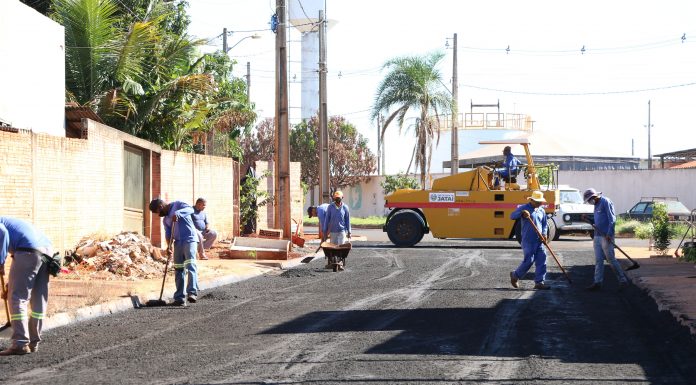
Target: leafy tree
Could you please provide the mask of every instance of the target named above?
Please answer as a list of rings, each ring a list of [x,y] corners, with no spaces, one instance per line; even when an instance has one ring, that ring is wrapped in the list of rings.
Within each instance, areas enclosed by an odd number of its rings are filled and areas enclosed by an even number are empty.
[[[396,119],[401,133],[407,113],[412,109],[418,112],[419,118],[414,130],[416,138],[415,155],[415,160],[420,169],[421,186],[425,188],[427,175],[430,171],[433,139],[436,135],[439,141],[439,117],[441,113],[450,111],[452,100],[450,93],[443,86],[441,73],[436,68],[443,58],[445,53],[439,52],[424,56],[416,56],[395,58],[386,62],[382,68],[390,70],[378,87],[372,111],[372,120],[376,119],[383,111],[388,115],[381,132],[382,137],[388,126]]]
[[[240,140],[240,144],[242,151],[242,165],[243,169],[247,169],[255,164],[255,162],[261,160],[266,161],[270,161],[274,159],[275,147],[275,127],[273,118],[266,118],[257,124],[255,130],[243,133]]]
[[[250,234],[256,232],[256,224],[258,216],[258,208],[273,203],[273,197],[269,195],[267,191],[259,189],[261,180],[270,176],[270,171],[268,171],[260,176],[256,176],[252,173],[247,173],[241,181],[240,192],[240,231],[244,234]]]
[[[667,250],[671,242],[670,241],[671,236],[670,232],[669,221],[666,204],[662,202],[654,202],[651,222],[653,226],[652,234],[654,239],[654,246],[660,255],[666,255]]]
[[[367,139],[363,137],[351,123],[341,116],[331,116],[328,123],[329,139],[329,148],[330,184],[333,189],[354,185],[368,179],[370,174],[375,171],[376,163],[376,156],[372,153],[367,145]],[[319,122],[317,116],[312,118],[297,125],[290,131],[290,151],[291,161],[302,162],[302,181],[309,186],[317,186],[319,176],[319,155],[318,128]]]
[[[387,175],[384,181],[379,183],[382,188],[385,196],[399,189],[416,189],[420,188],[418,181],[414,178],[402,173],[398,173],[397,175]]]

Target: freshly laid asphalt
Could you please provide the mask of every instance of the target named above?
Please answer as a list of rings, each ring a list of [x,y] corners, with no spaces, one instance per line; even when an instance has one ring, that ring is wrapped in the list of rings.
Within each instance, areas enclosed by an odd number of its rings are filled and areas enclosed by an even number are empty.
[[[531,271],[519,290],[510,286],[508,274],[521,260],[521,251],[513,242],[426,241],[414,248],[398,250],[385,241],[356,242],[344,272],[335,273],[324,269],[322,257],[288,270],[275,270],[262,276],[204,291],[199,302],[186,308],[171,307],[135,309],[46,331],[40,353],[0,359],[0,383],[112,383],[117,384],[222,383],[245,384],[268,383],[315,384],[348,383],[426,383],[693,384],[696,373],[693,363],[696,347],[688,329],[676,322],[669,312],[661,311],[645,290],[633,284],[621,292],[608,266],[604,288],[599,292],[586,292],[583,287],[592,281],[593,258],[589,240],[573,240],[551,244],[574,281],[569,285],[549,255],[549,291],[532,291]]]

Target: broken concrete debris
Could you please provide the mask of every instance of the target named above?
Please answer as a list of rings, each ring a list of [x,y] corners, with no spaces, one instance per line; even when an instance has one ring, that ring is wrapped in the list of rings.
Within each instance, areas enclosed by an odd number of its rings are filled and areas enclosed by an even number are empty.
[[[76,245],[75,250],[67,260],[67,268],[78,275],[87,274],[94,278],[109,279],[115,279],[122,277],[133,279],[146,279],[161,276],[166,259],[166,255],[158,248],[152,246],[148,238],[133,232],[123,232],[108,240],[101,240],[97,237],[85,237]]]

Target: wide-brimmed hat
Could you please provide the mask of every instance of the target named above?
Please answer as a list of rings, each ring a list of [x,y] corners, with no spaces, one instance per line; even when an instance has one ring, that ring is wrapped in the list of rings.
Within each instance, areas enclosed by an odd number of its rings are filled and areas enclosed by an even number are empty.
[[[542,203],[546,202],[546,201],[542,192],[540,191],[533,191],[532,196],[531,196],[526,199],[531,200],[538,202],[542,202]]]
[[[601,192],[597,192],[594,188],[590,188],[586,190],[583,195],[584,202],[588,202],[591,198],[596,197],[597,197],[602,194]]]

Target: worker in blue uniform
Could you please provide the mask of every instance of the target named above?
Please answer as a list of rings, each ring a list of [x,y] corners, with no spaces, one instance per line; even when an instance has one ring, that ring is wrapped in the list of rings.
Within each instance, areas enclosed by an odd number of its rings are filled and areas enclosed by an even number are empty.
[[[19,355],[36,352],[41,341],[41,332],[48,301],[48,290],[49,274],[44,258],[52,256],[52,245],[47,236],[30,223],[24,220],[0,216],[0,274],[5,276],[5,264],[8,254],[12,254],[12,264],[10,269],[8,282],[9,294],[10,322],[13,329],[11,340],[11,346],[0,352],[0,356]],[[31,310],[27,310],[28,304]]]
[[[517,208],[509,217],[513,220],[520,220],[521,230],[521,244],[524,256],[522,262],[515,271],[510,272],[510,282],[514,288],[519,288],[518,282],[527,272],[533,263],[535,266],[534,290],[548,290],[551,286],[544,284],[547,269],[546,264],[546,255],[542,245],[546,240],[548,229],[547,217],[544,209],[542,206],[546,201],[541,191],[533,191],[532,196],[528,198],[529,202]],[[529,217],[542,235],[541,239],[528,219]]]
[[[600,290],[603,282],[604,272],[604,262],[605,258],[611,264],[619,282],[619,290],[627,285],[627,278],[620,265],[616,259],[614,249],[614,242],[616,217],[613,203],[609,198],[602,196],[602,192],[597,192],[594,188],[590,188],[583,193],[584,201],[594,206],[594,214],[593,218],[596,231],[593,241],[595,256],[595,263],[594,282],[586,288],[591,291],[596,291]]]
[[[328,206],[326,216],[325,222],[322,229],[323,234],[322,241],[323,241],[330,237],[330,242],[334,244],[339,245],[346,243],[346,234],[349,239],[351,235],[350,213],[348,208],[343,202],[343,195],[342,191],[335,191],[333,195],[334,202]]]
[[[506,146],[503,151],[503,155],[505,156],[505,160],[500,171],[498,171],[499,178],[495,180],[494,187],[497,188],[500,186],[500,178],[502,178],[505,183],[508,184],[516,183],[516,177],[518,173],[518,166],[522,163],[512,154],[510,146]]]
[[[158,198],[151,201],[149,207],[150,211],[162,217],[165,230],[165,237],[168,243],[173,236],[174,246],[174,263],[176,288],[173,305],[178,306],[186,306],[185,299],[192,303],[197,302],[198,290],[196,256],[199,238],[197,230],[194,225],[192,216],[194,209],[185,202],[175,201],[168,203]],[[187,274],[186,296],[184,294],[184,282]],[[173,225],[176,231],[172,232]]]

